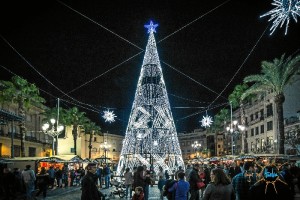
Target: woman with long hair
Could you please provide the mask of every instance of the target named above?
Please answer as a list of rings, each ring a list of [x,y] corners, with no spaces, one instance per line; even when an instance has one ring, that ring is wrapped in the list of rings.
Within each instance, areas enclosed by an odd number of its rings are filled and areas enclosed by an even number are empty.
[[[233,187],[228,176],[227,177],[223,170],[224,169],[216,168],[214,170],[213,168],[210,174],[211,178],[211,181],[207,186],[204,192],[203,199],[204,200],[233,200],[235,199],[235,195]]]

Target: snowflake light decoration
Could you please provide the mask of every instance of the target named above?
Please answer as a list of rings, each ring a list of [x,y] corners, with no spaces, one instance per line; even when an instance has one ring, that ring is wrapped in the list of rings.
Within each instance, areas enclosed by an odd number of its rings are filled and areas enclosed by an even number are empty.
[[[270,29],[271,33],[269,34],[272,35],[276,28],[280,25],[280,29],[286,22],[285,34],[286,36],[290,20],[290,18],[293,18],[297,24],[297,16],[300,16],[300,1],[298,0],[273,0],[275,1],[271,4],[277,7],[262,15],[259,17],[264,17],[269,15],[271,16],[269,20],[267,21],[271,21],[274,20],[273,23],[273,24]]]
[[[104,115],[102,116],[105,120],[105,122],[109,122],[110,123],[115,121],[115,117],[118,117],[112,112],[114,111],[112,111],[106,110],[108,111],[104,111]]]
[[[213,122],[212,117],[211,117],[207,115],[205,117],[204,115],[201,121],[203,127],[210,127],[210,126],[212,123]]]

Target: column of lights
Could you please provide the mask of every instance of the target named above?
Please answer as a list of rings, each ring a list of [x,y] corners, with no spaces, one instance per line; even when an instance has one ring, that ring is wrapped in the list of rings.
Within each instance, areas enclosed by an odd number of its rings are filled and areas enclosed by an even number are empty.
[[[244,153],[244,135],[243,133],[245,129],[245,126],[241,125],[239,125],[237,120],[235,120],[229,125],[231,126],[226,127],[227,132],[231,135],[232,154],[233,156],[234,154],[234,146],[237,144],[234,144],[234,142],[233,138],[235,137],[239,134],[241,134],[242,138],[242,148],[241,153]]]
[[[55,137],[56,137],[61,134],[61,133],[64,129],[64,126],[62,125],[58,125],[58,123],[56,123],[56,120],[52,118],[51,120],[50,118],[50,125],[49,123],[49,122],[48,122],[44,124],[43,123],[42,129],[44,133],[52,137],[53,138],[52,145],[52,155],[54,155],[54,143]],[[58,154],[56,151],[56,155]]]
[[[198,158],[197,154],[197,150],[201,148],[202,145],[200,145],[202,144],[197,142],[199,141],[195,141],[191,146],[192,146],[192,149],[193,147],[195,152],[196,150],[196,158]]]
[[[107,156],[107,152],[111,146],[111,145],[106,142],[108,141],[103,142],[105,143],[100,144],[100,148],[104,150],[105,155],[104,160],[105,158],[105,163],[106,165]]]

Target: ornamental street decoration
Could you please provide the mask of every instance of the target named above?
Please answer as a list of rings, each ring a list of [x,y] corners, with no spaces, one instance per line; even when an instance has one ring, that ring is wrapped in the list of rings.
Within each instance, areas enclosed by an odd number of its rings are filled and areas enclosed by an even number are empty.
[[[141,165],[146,165],[148,169],[154,169],[157,173],[160,167],[170,172],[180,166],[184,167],[181,151],[178,140],[175,126],[171,111],[166,88],[156,46],[156,42],[154,36],[155,29],[158,25],[151,21],[150,24],[145,26],[148,30],[149,36],[148,41],[140,74],[133,104],[129,120],[118,166],[117,174],[121,175],[127,167],[133,170],[133,167]]]

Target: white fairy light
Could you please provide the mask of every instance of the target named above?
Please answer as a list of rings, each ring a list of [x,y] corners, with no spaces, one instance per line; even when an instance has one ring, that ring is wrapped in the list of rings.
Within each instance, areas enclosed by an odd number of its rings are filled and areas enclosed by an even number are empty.
[[[123,175],[124,169],[129,168],[132,170],[134,166],[140,165],[141,163],[149,168],[152,164],[156,173],[157,173],[160,167],[170,172],[178,166],[184,166],[181,151],[173,118],[171,111],[166,88],[156,46],[154,35],[155,29],[158,25],[150,21],[150,25],[144,25],[148,29],[149,37],[140,74],[133,104],[129,120],[118,166],[117,175]]]
[[[108,123],[115,122],[115,118],[117,117],[113,112],[113,111],[106,110],[108,111],[104,111],[104,115],[102,116],[105,120],[105,122],[110,122]]]
[[[261,16],[259,17],[264,17],[269,15],[271,16],[269,20],[267,21],[272,21],[273,19],[273,23],[270,29],[271,33],[269,34],[272,35],[273,33],[280,24],[280,28],[285,24],[286,24],[285,29],[285,35],[287,34],[288,26],[289,26],[290,18],[293,18],[296,23],[297,23],[297,16],[300,16],[300,1],[298,0],[274,0],[272,4],[273,5],[277,7],[273,9]]]

